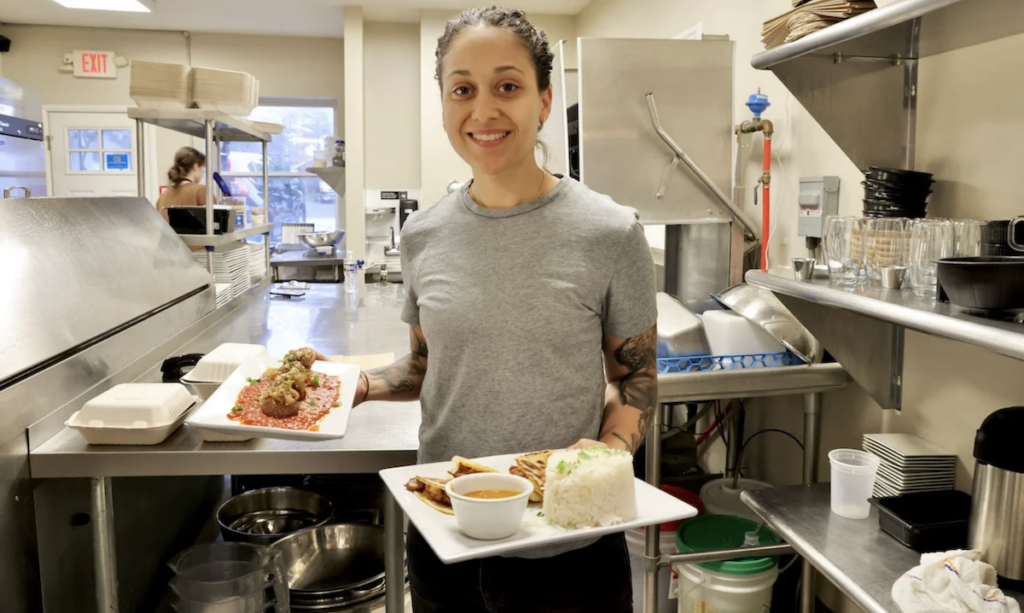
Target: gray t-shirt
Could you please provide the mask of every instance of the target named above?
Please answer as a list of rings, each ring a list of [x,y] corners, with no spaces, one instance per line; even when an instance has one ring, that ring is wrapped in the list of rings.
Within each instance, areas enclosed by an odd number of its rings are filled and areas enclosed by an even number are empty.
[[[422,418],[419,455],[420,463],[446,461],[457,455],[470,458],[568,447],[583,438],[598,438],[604,412],[606,384],[602,350],[603,334],[626,339],[646,331],[656,323],[656,285],[652,256],[636,212],[566,177],[550,192],[534,202],[502,210],[481,208],[470,199],[467,186],[408,218],[401,236],[402,272],[407,294],[402,320],[422,327],[428,350],[428,366],[421,392]]]

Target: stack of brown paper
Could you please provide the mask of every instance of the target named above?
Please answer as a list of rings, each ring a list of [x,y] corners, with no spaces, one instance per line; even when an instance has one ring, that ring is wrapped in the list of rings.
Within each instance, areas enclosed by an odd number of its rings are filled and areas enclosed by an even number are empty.
[[[793,41],[846,19],[856,16],[875,8],[875,1],[868,0],[793,0],[794,9],[784,14],[771,19],[764,24],[762,38],[766,48],[772,48]]]

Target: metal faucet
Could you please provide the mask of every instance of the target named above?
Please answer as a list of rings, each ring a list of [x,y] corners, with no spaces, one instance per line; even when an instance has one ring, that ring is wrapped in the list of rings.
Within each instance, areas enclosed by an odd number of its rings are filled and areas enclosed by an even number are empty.
[[[395,230],[392,225],[390,228],[390,245],[384,246],[384,252],[385,256],[395,256],[400,255],[400,248],[396,245],[395,238]]]
[[[17,190],[19,189],[24,191],[24,197],[27,198],[31,197],[31,190],[25,186],[15,185],[4,189],[3,196],[5,198],[10,198],[12,190]]]

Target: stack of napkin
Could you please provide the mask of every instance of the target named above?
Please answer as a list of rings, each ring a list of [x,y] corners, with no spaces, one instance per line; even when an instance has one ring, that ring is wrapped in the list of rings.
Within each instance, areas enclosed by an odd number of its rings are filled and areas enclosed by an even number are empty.
[[[772,48],[798,39],[846,19],[856,16],[876,8],[875,2],[871,0],[793,0],[794,9],[784,14],[765,22],[762,33],[762,39],[766,48]]]

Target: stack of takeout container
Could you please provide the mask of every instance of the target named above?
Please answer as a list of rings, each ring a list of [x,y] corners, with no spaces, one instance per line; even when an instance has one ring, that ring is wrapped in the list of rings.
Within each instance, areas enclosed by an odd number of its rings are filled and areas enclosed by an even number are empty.
[[[267,349],[262,345],[233,343],[224,343],[200,359],[191,371],[182,376],[181,381],[187,384],[204,400],[208,399],[213,393],[243,362],[252,357],[262,357],[268,355]]]
[[[126,384],[118,385],[90,400],[66,422],[67,426],[81,433],[89,444],[100,445],[153,445],[161,443],[183,423],[191,407],[196,404],[196,400],[183,385],[174,383],[162,384]]]
[[[252,281],[262,279],[267,273],[265,252],[266,253],[265,245],[262,243],[250,243],[249,246],[250,251],[248,261],[248,265],[249,275]]]
[[[230,299],[240,295],[250,286],[249,265],[250,250],[248,245],[235,245],[217,247],[214,252],[214,268],[213,275],[215,283],[230,283]],[[193,252],[194,257],[199,264],[205,267],[207,263],[207,255],[205,251]]]
[[[130,76],[129,95],[140,108],[173,109],[183,109],[191,106],[191,68],[185,65],[134,60],[131,65]]]
[[[249,73],[197,67],[192,69],[192,99],[199,108],[217,110],[230,114],[241,116],[248,115],[258,104],[259,82]]]
[[[956,455],[928,441],[914,435],[902,434],[865,434],[863,438],[863,449],[876,456],[881,460],[875,481],[873,495],[879,498],[895,496],[919,492],[949,490],[955,486]]]

